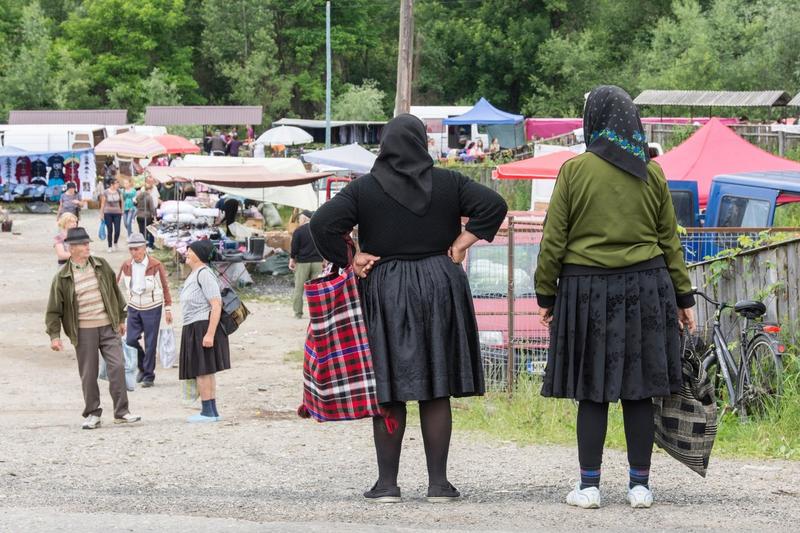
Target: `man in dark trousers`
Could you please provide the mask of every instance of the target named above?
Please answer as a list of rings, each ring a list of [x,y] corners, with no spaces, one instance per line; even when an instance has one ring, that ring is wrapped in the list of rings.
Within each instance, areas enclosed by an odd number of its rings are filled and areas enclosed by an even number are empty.
[[[294,273],[294,280],[295,286],[293,300],[293,309],[296,318],[303,318],[303,302],[304,282],[322,275],[322,258],[317,251],[312,239],[308,223],[313,215],[311,211],[303,211],[299,218],[299,226],[294,232],[292,237],[289,267]]]

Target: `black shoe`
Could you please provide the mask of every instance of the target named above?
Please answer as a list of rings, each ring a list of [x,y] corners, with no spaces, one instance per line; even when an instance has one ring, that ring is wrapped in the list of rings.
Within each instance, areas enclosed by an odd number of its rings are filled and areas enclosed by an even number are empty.
[[[151,380],[147,381],[147,380],[143,381],[142,382],[142,387],[145,388],[153,387],[154,386],[154,382]]]
[[[144,372],[142,371],[137,372],[136,383],[142,383],[142,382],[144,379]]]
[[[364,492],[364,497],[370,501],[381,503],[399,503],[401,500],[401,492],[399,487],[395,486],[388,488],[377,488],[377,483],[368,491]]]
[[[445,486],[438,486],[440,485],[429,486],[427,493],[427,501],[433,503],[446,503],[455,501],[460,498],[460,492],[451,484],[449,483]]]

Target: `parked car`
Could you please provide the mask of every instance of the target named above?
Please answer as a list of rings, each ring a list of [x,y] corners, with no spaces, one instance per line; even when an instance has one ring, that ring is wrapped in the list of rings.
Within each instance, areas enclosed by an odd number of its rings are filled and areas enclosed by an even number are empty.
[[[541,324],[536,303],[533,279],[542,235],[541,228],[544,214],[539,212],[512,212],[515,222],[513,226],[513,299],[509,302],[509,226],[507,218],[493,242],[480,241],[471,247],[464,262],[472,293],[480,339],[481,352],[487,384],[502,387],[507,381],[509,342],[509,316],[513,321],[513,375],[542,373],[546,359],[548,340],[548,329]]]

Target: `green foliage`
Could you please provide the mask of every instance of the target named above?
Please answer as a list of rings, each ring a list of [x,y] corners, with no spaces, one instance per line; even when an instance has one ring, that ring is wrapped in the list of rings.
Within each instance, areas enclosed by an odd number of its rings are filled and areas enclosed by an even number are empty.
[[[355,120],[378,121],[388,119],[385,111],[386,105],[386,95],[378,86],[377,82],[373,80],[366,80],[360,85],[349,84],[345,85],[344,92],[333,101],[331,107],[331,112],[333,120]]]

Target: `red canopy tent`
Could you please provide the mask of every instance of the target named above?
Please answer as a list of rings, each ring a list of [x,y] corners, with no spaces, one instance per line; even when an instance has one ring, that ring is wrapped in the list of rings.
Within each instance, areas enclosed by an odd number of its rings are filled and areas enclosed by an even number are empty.
[[[556,179],[560,169],[564,162],[579,154],[566,150],[565,151],[555,152],[542,156],[526,159],[497,166],[495,175],[499,179]]]
[[[739,136],[716,117],[698,130],[683,143],[656,159],[663,169],[668,180],[697,181],[700,207],[704,208],[707,203],[713,177],[718,175],[756,171],[800,170],[800,163],[776,156],[757,147]]]

